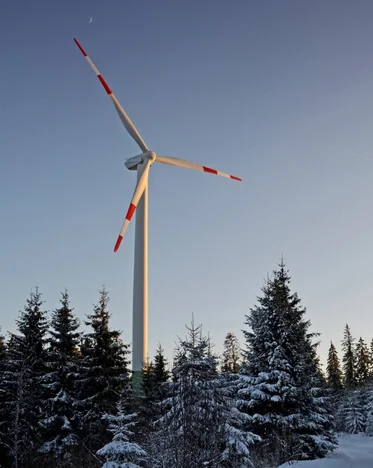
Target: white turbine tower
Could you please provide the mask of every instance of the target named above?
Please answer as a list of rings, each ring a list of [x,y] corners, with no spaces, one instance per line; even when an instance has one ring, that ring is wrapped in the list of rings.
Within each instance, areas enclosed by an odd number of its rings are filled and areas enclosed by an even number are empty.
[[[73,39],[86,59],[112,101],[117,112],[125,128],[141,149],[142,153],[126,160],[125,165],[130,170],[137,170],[137,184],[122,227],[114,248],[114,253],[118,250],[135,210],[137,209],[135,233],[134,278],[133,293],[133,339],[132,344],[133,352],[132,367],[134,374],[134,380],[138,381],[141,372],[148,356],[148,232],[148,178],[150,166],[155,162],[196,170],[218,175],[238,181],[242,179],[214,169],[173,157],[160,156],[149,150],[147,146],[128,116],[100,73],[77,40]]]

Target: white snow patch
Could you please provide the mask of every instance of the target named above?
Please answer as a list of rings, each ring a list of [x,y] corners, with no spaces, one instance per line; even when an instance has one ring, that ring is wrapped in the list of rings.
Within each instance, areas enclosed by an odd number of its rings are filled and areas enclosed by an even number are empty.
[[[373,468],[373,437],[370,437],[363,434],[343,434],[338,437],[339,446],[335,451],[329,454],[326,458],[309,461],[301,461],[290,463],[286,463],[277,468],[289,468],[289,466],[297,468],[301,467],[308,468]]]

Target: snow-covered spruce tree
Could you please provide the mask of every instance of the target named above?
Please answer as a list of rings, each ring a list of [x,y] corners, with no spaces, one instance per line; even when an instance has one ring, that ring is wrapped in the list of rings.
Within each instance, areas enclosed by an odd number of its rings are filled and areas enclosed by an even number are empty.
[[[282,261],[272,279],[268,279],[262,289],[262,296],[258,298],[259,304],[251,309],[245,321],[250,330],[243,330],[246,340],[245,365],[241,370],[237,405],[239,410],[246,415],[247,427],[263,439],[256,449],[256,456],[268,465],[284,462],[293,459],[310,459],[325,456],[328,451],[334,447],[334,438],[332,432],[332,416],[327,404],[326,391],[323,385],[316,352],[316,345],[312,341],[314,334],[308,332],[311,323],[304,319],[305,312],[296,293],[292,294],[290,290],[290,278]]]
[[[151,430],[151,426],[155,419],[154,413],[152,393],[153,387],[153,372],[154,366],[152,360],[151,362],[148,357],[143,366],[141,380],[141,392],[132,392],[132,410],[137,413],[138,417],[136,428],[136,433],[140,436],[138,440],[140,444],[147,440]]]
[[[156,354],[153,361],[149,362],[149,360],[144,367],[143,372],[142,384],[143,390],[146,396],[151,400],[160,400],[161,388],[163,383],[169,381],[171,373],[168,369],[168,364],[167,360],[164,355],[164,351],[161,345],[159,344],[156,351]]]
[[[4,335],[0,334],[0,460],[3,460],[3,464],[7,458],[8,452],[7,447],[5,444],[4,436],[4,432],[6,429],[7,419],[6,406],[6,394],[4,388],[4,376],[6,353],[6,348]]]
[[[240,431],[240,414],[231,412],[225,390],[225,382],[217,372],[218,359],[212,352],[212,347],[210,339],[202,335],[202,326],[196,327],[193,320],[191,326],[187,328],[188,333],[184,340],[179,339],[173,370],[173,381],[165,384],[168,388],[169,392],[163,403],[164,414],[156,424],[157,430],[152,436],[148,445],[152,467],[160,467],[171,468],[175,467],[186,468],[193,466],[226,467],[251,466],[250,457],[248,447],[252,441],[251,434]]]
[[[44,441],[40,451],[51,464],[55,464],[62,468],[74,466],[74,455],[78,453],[79,441],[77,431],[78,426],[77,422],[78,416],[76,409],[77,405],[77,391],[76,386],[79,376],[77,362],[77,349],[80,338],[78,319],[74,317],[73,310],[70,306],[68,293],[66,289],[61,298],[61,307],[55,310],[52,315],[47,362],[47,371],[43,379],[44,385],[48,389],[49,397],[45,410],[45,415],[41,423]]]
[[[224,342],[224,349],[222,358],[222,362],[221,371],[231,373],[238,373],[239,369],[240,351],[241,353],[239,343],[237,337],[233,333],[229,332],[226,336]]]
[[[208,432],[220,425],[211,425],[210,418],[215,416],[215,407],[211,392],[211,386],[216,364],[208,354],[209,345],[206,338],[202,336],[200,326],[196,327],[193,320],[191,326],[187,328],[188,334],[184,341],[179,338],[179,345],[176,351],[173,372],[173,382],[169,384],[169,394],[164,403],[164,414],[157,423],[158,430],[155,436],[155,447],[160,444],[160,451],[150,446],[151,465],[170,467],[177,466],[181,468],[192,466],[203,466],[203,463],[210,462],[215,455],[210,454],[215,448],[214,434],[212,434],[210,447],[208,446],[206,438]]]
[[[7,445],[12,466],[17,467],[35,466],[37,462],[37,452],[40,442],[40,420],[43,416],[42,410],[45,406],[45,395],[42,380],[46,367],[46,359],[45,348],[47,325],[46,313],[42,308],[41,294],[37,288],[35,293],[31,293],[17,323],[18,334],[12,334],[8,344],[8,349],[4,367],[2,389],[5,393],[5,409],[7,418],[2,437],[3,442]]]
[[[140,403],[139,418],[140,422],[140,426],[147,426],[148,430],[150,426],[149,422],[154,422],[160,415],[160,403],[165,396],[164,385],[170,378],[170,372],[168,369],[168,362],[164,355],[164,351],[161,345],[159,344],[154,358],[154,362],[147,363],[143,370],[143,376],[142,383],[144,394],[142,401]],[[140,431],[145,435],[146,430]]]
[[[148,358],[142,370],[142,391],[143,393],[147,398],[150,394],[152,389],[153,383],[153,370],[154,366],[152,361],[148,361],[150,360]]]
[[[226,412],[225,419],[225,448],[222,454],[219,466],[230,467],[249,467],[253,466],[251,454],[251,450],[254,443],[261,441],[260,437],[248,430],[246,422],[246,415],[237,409],[237,391],[239,387],[240,380],[238,374],[240,367],[243,363],[240,364],[241,350],[236,336],[232,333],[228,333],[224,342],[224,349],[221,361],[221,373],[217,381],[219,390],[225,401]]]
[[[326,381],[331,393],[330,398],[331,409],[333,413],[335,420],[335,428],[342,430],[342,422],[340,419],[340,408],[344,397],[343,384],[343,376],[337,351],[333,343],[331,342],[328,354],[327,362],[326,375]]]
[[[355,373],[355,380],[357,385],[361,387],[368,381],[370,362],[369,349],[364,341],[361,336],[356,345],[355,352],[355,360],[356,364]]]
[[[303,408],[303,415],[310,424],[311,430],[307,425],[302,437],[306,453],[311,453],[311,458],[321,458],[325,456],[327,452],[336,448],[337,440],[334,433],[335,427],[335,408],[331,390],[327,387],[327,382],[321,368],[320,361],[317,351],[320,342],[313,342],[313,339],[320,334],[314,333],[307,333],[304,345],[304,367],[300,370],[304,377],[300,381],[310,394],[311,397]]]
[[[1,333],[1,327],[0,329],[0,362],[2,362],[5,358],[6,351],[5,338]]]
[[[133,441],[134,434],[131,429],[136,423],[137,413],[127,414],[126,406],[121,399],[117,404],[117,411],[115,415],[105,413],[101,418],[108,424],[108,429],[113,435],[112,441],[108,443],[103,447],[97,451],[97,455],[105,459],[105,462],[101,468],[138,468],[142,466],[147,455],[144,449],[137,443]]]
[[[370,345],[370,369],[369,376],[371,381],[373,381],[373,340],[372,338]]]
[[[217,378],[218,389],[220,398],[222,397],[224,401],[224,418],[225,422],[224,443],[224,448],[218,466],[221,467],[231,468],[254,467],[251,451],[254,443],[262,441],[260,437],[249,430],[247,423],[247,415],[238,410],[237,405],[237,392],[239,385],[239,378],[238,374],[225,372],[220,374]]]
[[[109,323],[110,315],[107,308],[109,299],[107,290],[101,289],[98,305],[95,305],[93,314],[89,316],[85,324],[93,329],[87,334],[82,352],[82,358],[79,364],[79,371],[82,377],[79,395],[79,409],[81,413],[82,437],[87,448],[94,453],[108,441],[108,437],[104,421],[101,418],[102,414],[107,413],[111,414],[115,412],[116,405],[123,390],[128,387],[129,375],[127,355],[129,354],[128,345],[124,345],[121,340],[119,331],[110,330]]]
[[[366,390],[366,420],[365,431],[367,435],[372,436],[373,436],[373,383],[371,383],[367,385]]]
[[[154,386],[156,391],[159,391],[163,383],[169,381],[170,377],[170,372],[168,368],[168,364],[167,360],[164,355],[164,351],[160,343],[157,348],[156,353],[154,358],[153,375],[154,376],[153,381]]]
[[[195,326],[193,319],[190,327],[186,326],[188,333],[184,340],[180,339],[175,358],[173,372],[174,381],[170,386],[170,396],[165,400],[166,406],[166,412],[159,422],[161,429],[157,434],[163,439],[164,445],[163,453],[159,453],[163,459],[157,461],[170,468],[176,466],[183,468],[210,463],[212,467],[219,457],[219,449],[223,435],[224,425],[219,407],[220,403],[217,398],[215,381],[217,362],[215,356],[211,355],[209,339],[203,336],[201,326]]]
[[[333,343],[331,342],[328,354],[326,371],[327,375],[327,382],[330,388],[334,390],[338,390],[342,389],[342,373],[339,360],[337,351]]]
[[[348,324],[346,324],[344,333],[344,337],[342,343],[343,356],[342,360],[343,364],[344,382],[344,386],[347,388],[351,388],[356,385],[355,370],[356,362],[354,348],[354,339],[352,335]]]
[[[353,434],[356,434],[365,431],[365,426],[366,420],[364,404],[364,397],[363,393],[361,389],[351,389],[346,392],[340,411],[340,415],[339,418],[341,422],[341,427],[343,431]]]

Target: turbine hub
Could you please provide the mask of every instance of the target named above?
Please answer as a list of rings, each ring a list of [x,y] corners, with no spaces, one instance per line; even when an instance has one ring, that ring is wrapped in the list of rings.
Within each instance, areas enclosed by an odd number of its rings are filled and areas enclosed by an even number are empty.
[[[144,159],[147,158],[151,160],[153,162],[155,161],[156,157],[156,156],[155,152],[151,151],[147,151],[149,152],[144,153]]]

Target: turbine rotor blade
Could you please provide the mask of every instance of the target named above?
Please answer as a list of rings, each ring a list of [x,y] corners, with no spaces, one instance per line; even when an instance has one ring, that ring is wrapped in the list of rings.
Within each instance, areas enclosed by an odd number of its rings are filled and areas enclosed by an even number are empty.
[[[114,252],[117,252],[129,225],[135,211],[143,193],[147,186],[148,181],[149,169],[153,161],[151,159],[147,159],[143,164],[145,164],[143,171],[138,181],[130,204],[124,221],[121,228],[117,241],[114,248]]]
[[[149,150],[148,149],[145,143],[134,125],[126,113],[118,100],[107,84],[103,77],[87,54],[78,41],[74,38],[75,43],[83,55],[101,83],[105,90],[108,95],[112,101],[117,112],[124,126],[129,134],[135,141],[138,145],[143,153]]]
[[[238,181],[242,181],[242,179],[238,177],[219,171],[214,169],[181,159],[173,157],[169,157],[161,156],[157,155],[156,162],[167,164],[179,167],[201,171],[221,176],[234,180]]]

